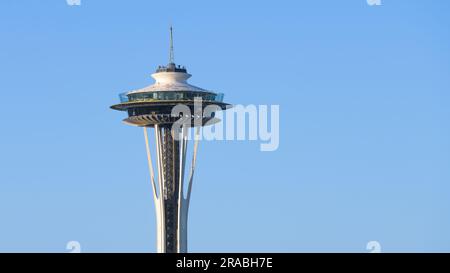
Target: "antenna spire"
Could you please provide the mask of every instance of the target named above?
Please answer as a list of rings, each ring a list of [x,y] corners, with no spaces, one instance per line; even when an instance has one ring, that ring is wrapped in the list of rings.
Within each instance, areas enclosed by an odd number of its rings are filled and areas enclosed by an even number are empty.
[[[169,63],[174,63],[174,58],[173,41],[173,29],[171,24],[170,29],[170,42],[169,59]]]

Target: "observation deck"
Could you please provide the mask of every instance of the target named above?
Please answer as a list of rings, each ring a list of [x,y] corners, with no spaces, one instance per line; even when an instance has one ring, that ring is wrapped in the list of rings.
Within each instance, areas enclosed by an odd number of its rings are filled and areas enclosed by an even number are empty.
[[[156,71],[152,76],[155,80],[154,84],[143,88],[119,94],[120,103],[111,106],[112,110],[127,111],[129,116],[123,121],[129,125],[153,127],[156,124],[171,124],[177,121],[181,116],[172,116],[172,110],[174,106],[181,104],[190,108],[192,121],[202,119],[201,124],[204,124],[214,118],[213,116],[205,117],[194,114],[196,104],[200,106],[202,110],[209,105],[216,105],[218,110],[224,110],[231,106],[223,101],[224,93],[218,93],[189,84],[187,81],[191,76],[187,71],[185,67],[178,66],[174,63],[170,63],[166,66],[159,66]]]

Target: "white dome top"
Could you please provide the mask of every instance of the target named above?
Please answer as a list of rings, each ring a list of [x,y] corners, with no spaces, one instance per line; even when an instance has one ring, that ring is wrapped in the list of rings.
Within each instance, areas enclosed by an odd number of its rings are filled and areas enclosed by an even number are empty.
[[[190,74],[182,72],[160,72],[150,75],[155,79],[155,83],[149,86],[139,89],[131,91],[127,94],[140,93],[160,91],[188,91],[207,92],[211,92],[204,89],[189,84],[187,81],[191,76]]]

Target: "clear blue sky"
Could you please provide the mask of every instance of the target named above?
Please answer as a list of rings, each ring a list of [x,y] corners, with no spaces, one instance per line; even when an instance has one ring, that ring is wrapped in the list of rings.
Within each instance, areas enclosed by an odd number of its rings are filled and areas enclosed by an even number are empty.
[[[167,62],[167,28],[171,22],[175,29],[175,59],[193,74],[191,83],[225,93],[227,102],[237,104],[280,104],[280,148],[275,152],[260,152],[258,141],[201,142],[190,211],[189,250],[195,252],[364,252],[368,241],[379,240],[383,251],[450,251],[450,9],[449,0],[382,0],[382,6],[368,6],[366,0],[252,1],[117,1],[83,0],[80,7],[68,6],[65,0],[40,1],[10,0],[1,2],[0,17],[1,140],[0,145],[0,251],[64,252],[67,241],[78,240],[84,252],[155,252],[155,220],[142,131],[120,123],[125,114],[108,109],[118,101],[118,93],[151,84],[150,75],[157,66]]]

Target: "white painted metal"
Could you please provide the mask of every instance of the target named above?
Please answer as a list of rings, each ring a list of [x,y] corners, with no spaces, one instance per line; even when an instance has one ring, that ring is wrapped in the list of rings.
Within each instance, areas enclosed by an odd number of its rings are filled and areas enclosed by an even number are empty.
[[[190,199],[192,188],[194,171],[195,167],[198,145],[200,131],[200,127],[196,127],[196,132],[194,138],[194,145],[193,154],[190,171],[188,182],[188,186],[186,198],[184,192],[184,187],[182,187],[180,193],[179,198],[179,204],[182,204],[179,207],[179,229],[180,227],[179,236],[179,252],[183,253],[187,252],[187,240],[188,214]],[[183,154],[184,159],[186,155],[187,136],[185,140],[184,139],[185,144]],[[183,170],[184,172],[184,165]]]
[[[149,169],[150,171],[151,182],[152,186],[153,194],[155,205],[156,206],[158,199],[159,194],[157,192],[155,181],[154,176],[155,178],[154,172],[152,159],[151,154],[147,129],[147,127],[143,127],[144,131],[145,140],[147,156]]]
[[[199,140],[200,138],[200,127],[196,127],[196,132],[194,138],[194,147],[192,160],[189,178],[189,182],[188,187],[186,199],[186,207],[189,207],[189,205],[191,194],[192,189],[193,179],[196,163],[197,153]]]
[[[140,93],[144,93],[158,91],[167,91],[171,92],[176,91],[181,91],[204,92],[209,92],[202,88],[190,84],[186,81],[192,76],[190,74],[182,72],[159,72],[151,75],[155,80],[155,83],[149,86],[139,89],[131,91],[127,94]]]
[[[158,180],[159,190],[158,206],[155,206],[157,211],[156,210],[157,234],[157,252],[162,253],[166,252],[165,245],[165,239],[166,237],[164,225],[165,219],[163,191],[164,177],[162,167],[162,161],[161,140],[162,142],[161,136],[161,132],[159,129],[159,125],[154,125],[155,132],[155,136],[157,155]]]
[[[187,140],[186,131],[188,129],[183,126],[180,130],[179,136],[180,142],[180,168],[178,202],[178,224],[177,239],[178,243],[177,250],[179,253],[183,253],[187,252],[187,243],[186,245],[187,239],[187,212],[185,212],[184,191],[184,177],[186,157]]]

